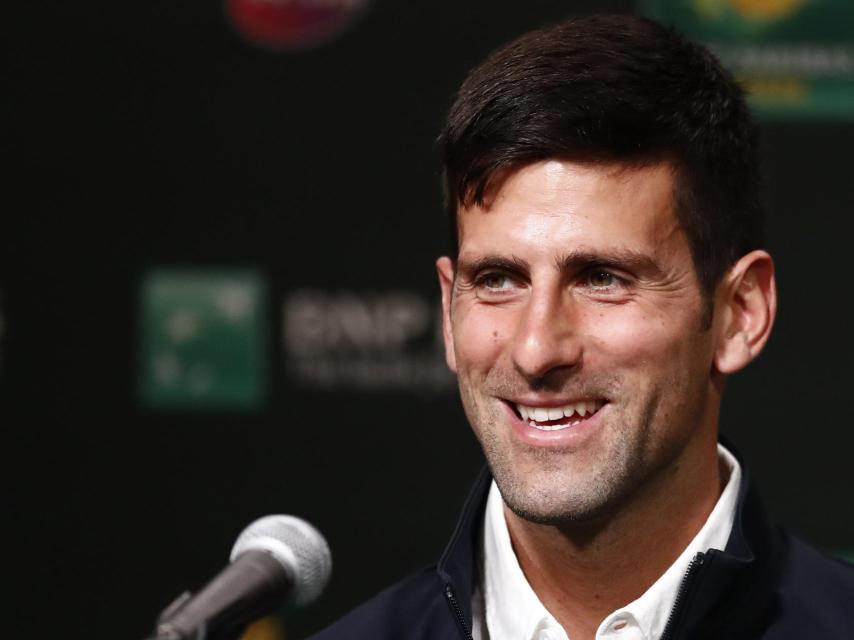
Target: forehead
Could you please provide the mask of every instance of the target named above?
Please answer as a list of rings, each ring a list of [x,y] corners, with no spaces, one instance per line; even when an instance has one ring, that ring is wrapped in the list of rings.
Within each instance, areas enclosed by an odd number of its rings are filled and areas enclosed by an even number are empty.
[[[584,247],[592,249],[604,246],[656,253],[679,248],[671,245],[687,245],[674,213],[674,174],[668,162],[637,167],[618,164],[592,164],[553,159],[527,165],[507,175],[488,195],[483,205],[461,208],[458,223],[460,253],[493,251],[497,244],[508,243],[518,247],[566,249]]]

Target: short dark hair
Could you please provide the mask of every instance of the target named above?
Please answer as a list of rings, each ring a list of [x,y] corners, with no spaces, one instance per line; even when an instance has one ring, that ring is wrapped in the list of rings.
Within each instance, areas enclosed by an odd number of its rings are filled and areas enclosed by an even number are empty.
[[[708,301],[727,269],[744,254],[761,246],[765,214],[762,198],[757,146],[758,132],[739,85],[706,48],[649,19],[624,15],[600,15],[575,18],[526,34],[493,53],[465,79],[457,95],[440,138],[444,156],[443,178],[447,206],[452,222],[453,257],[458,253],[457,206],[483,205],[486,192],[511,171],[530,163],[551,158],[644,165],[668,160],[674,170],[676,216],[688,239],[698,279]]]

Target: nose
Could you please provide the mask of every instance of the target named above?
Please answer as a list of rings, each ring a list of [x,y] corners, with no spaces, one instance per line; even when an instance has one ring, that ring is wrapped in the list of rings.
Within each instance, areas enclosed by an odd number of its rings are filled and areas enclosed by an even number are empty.
[[[573,301],[561,289],[531,293],[519,317],[511,351],[511,356],[516,370],[529,381],[532,386],[541,386],[545,382],[557,378],[562,379],[580,365],[583,352],[578,323],[578,314]]]

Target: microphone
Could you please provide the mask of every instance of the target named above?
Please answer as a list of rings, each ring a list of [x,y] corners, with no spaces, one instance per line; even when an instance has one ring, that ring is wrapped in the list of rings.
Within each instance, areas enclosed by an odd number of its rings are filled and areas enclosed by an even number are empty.
[[[234,640],[249,623],[285,604],[304,606],[319,597],[329,580],[332,564],[329,546],[320,532],[304,520],[290,515],[270,515],[256,520],[246,527],[236,540],[230,556],[231,563],[194,596],[186,591],[159,616],[154,635],[148,640]]]

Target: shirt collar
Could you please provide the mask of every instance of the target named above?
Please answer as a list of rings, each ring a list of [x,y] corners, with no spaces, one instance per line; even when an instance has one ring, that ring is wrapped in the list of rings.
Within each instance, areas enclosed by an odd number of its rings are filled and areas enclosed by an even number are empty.
[[[484,574],[483,589],[486,623],[490,638],[511,638],[520,640],[534,638],[542,626],[551,624],[557,626],[556,621],[545,608],[526,580],[513,550],[503,510],[503,501],[497,486],[493,480],[488,496],[485,515],[483,541]]]
[[[493,481],[488,495],[483,528],[483,592],[487,630],[490,638],[536,639],[542,629],[549,629],[551,637],[562,640],[567,638],[565,632],[542,604],[528,583],[513,551],[505,519],[501,495]],[[718,444],[718,454],[728,478],[721,495],[703,527],[667,571],[639,598],[609,615],[602,622],[596,634],[597,640],[609,636],[617,626],[627,623],[638,628],[644,638],[658,638],[664,630],[682,579],[696,553],[714,548],[724,550],[732,529],[741,478],[740,464],[723,445]]]

